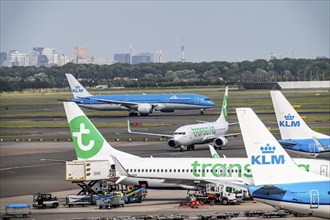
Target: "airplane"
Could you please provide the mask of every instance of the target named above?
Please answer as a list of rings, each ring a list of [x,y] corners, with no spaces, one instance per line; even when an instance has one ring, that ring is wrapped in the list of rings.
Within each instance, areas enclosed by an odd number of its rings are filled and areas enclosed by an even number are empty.
[[[90,94],[71,73],[65,73],[74,97],[71,101],[76,102],[79,106],[91,109],[98,110],[108,111],[125,110],[130,112],[128,116],[146,116],[153,113],[154,111],[169,112],[174,112],[174,110],[192,110],[199,109],[201,114],[203,114],[205,110],[214,106],[214,102],[207,96],[196,94],[134,94],[112,95],[101,95],[95,96]]]
[[[330,137],[326,135],[316,132],[309,128],[309,127],[300,116],[280,91],[270,91],[271,96],[277,120],[280,132],[281,138],[279,142],[285,149],[291,152],[301,155],[309,157],[315,157],[321,154],[330,153]]]
[[[180,152],[184,151],[184,146],[188,150],[194,150],[196,144],[205,144],[213,142],[215,149],[220,149],[228,143],[227,137],[239,135],[241,133],[226,134],[230,125],[237,124],[237,123],[228,124],[227,119],[227,115],[228,93],[228,87],[226,87],[224,96],[223,100],[221,113],[217,120],[213,122],[203,122],[201,123],[182,126],[176,129],[173,135],[167,134],[161,134],[141,132],[137,132],[131,131],[130,124],[129,120],[127,120],[128,128],[128,132],[133,134],[148,135],[159,136],[169,138],[171,139],[168,142],[168,146],[172,148],[180,148]]]
[[[111,146],[86,116],[76,103],[72,102],[64,102],[64,107],[72,136],[73,143],[78,160],[109,160],[109,167],[115,164],[116,174],[118,178],[117,183],[128,185],[135,185],[144,186],[148,188],[195,189],[202,184],[211,183],[225,183],[238,182],[243,185],[248,184],[252,186],[253,182],[251,170],[247,158],[178,158],[157,158],[151,157],[145,158],[117,150]],[[329,161],[325,160],[305,159],[295,159],[299,167],[310,172],[316,173],[320,175],[330,176],[329,165]]]
[[[249,189],[250,194],[254,199],[270,205],[296,213],[325,218],[330,218],[330,178],[301,170],[297,165],[283,148],[265,126],[251,108],[238,108],[236,110],[242,134],[245,147],[252,171],[255,186],[250,186]]]

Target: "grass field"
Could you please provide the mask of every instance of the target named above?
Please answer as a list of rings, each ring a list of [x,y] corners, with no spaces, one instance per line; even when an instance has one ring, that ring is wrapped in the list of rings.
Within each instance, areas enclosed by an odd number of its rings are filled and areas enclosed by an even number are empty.
[[[42,118],[48,118],[65,117],[62,101],[72,98],[71,92],[54,92],[51,90],[33,91],[6,93],[0,94],[0,128],[63,128],[68,126],[66,122],[53,120],[51,124],[49,121],[43,121]],[[322,127],[313,129],[328,133],[330,132],[330,95],[329,90],[287,90],[282,92],[287,97],[291,104],[298,106],[297,111],[302,114],[313,112],[305,118],[306,122],[316,122],[323,123]],[[261,117],[262,120],[272,121],[276,121],[273,108],[269,92],[268,90],[248,90],[240,91],[235,88],[229,90],[229,120],[236,120],[235,112],[235,108],[240,107],[251,107],[258,113],[269,113],[265,116]],[[107,94],[144,93],[197,93],[205,95],[214,100],[219,111],[221,106],[224,88],[216,88],[207,87],[203,88],[172,88],[124,90],[90,91],[93,94]],[[124,111],[120,112],[112,112],[88,110],[83,110],[89,117],[98,116],[127,115],[128,113]],[[106,123],[98,122],[95,126],[108,128],[113,127],[125,127],[127,123]],[[207,115],[202,119],[209,120],[214,120],[215,115]],[[185,117],[185,119],[198,120],[198,115]],[[159,125],[156,124],[145,124],[150,127]],[[37,116],[41,120],[34,120]]]

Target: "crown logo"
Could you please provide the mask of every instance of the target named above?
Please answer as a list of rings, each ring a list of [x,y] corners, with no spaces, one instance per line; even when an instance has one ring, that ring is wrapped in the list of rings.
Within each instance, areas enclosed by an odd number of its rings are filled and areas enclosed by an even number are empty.
[[[81,87],[79,86],[75,86],[76,89],[79,89]]]
[[[286,115],[284,116],[285,120],[293,120],[295,116],[293,115],[287,114],[289,115]]]
[[[266,146],[265,147],[261,146],[260,149],[263,155],[264,154],[275,153],[273,152],[277,149],[275,148],[277,147],[273,146],[274,147],[270,146],[270,144],[266,144]]]

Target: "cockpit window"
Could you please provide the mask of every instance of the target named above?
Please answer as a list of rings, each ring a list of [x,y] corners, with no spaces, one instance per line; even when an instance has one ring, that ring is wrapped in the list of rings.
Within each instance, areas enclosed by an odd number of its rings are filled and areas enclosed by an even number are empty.
[[[187,133],[183,132],[175,132],[174,135],[185,135]]]
[[[211,99],[209,98],[205,98],[205,101],[211,101]]]

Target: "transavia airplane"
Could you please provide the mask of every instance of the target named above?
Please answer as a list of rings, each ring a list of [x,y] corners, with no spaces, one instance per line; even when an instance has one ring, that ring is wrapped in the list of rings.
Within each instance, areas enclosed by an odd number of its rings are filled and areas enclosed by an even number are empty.
[[[224,96],[223,100],[221,113],[218,119],[214,122],[204,122],[196,124],[187,125],[180,127],[176,129],[173,135],[165,134],[161,134],[141,132],[135,132],[131,131],[130,126],[129,119],[128,122],[128,132],[134,134],[149,135],[158,136],[170,138],[168,142],[168,146],[172,148],[180,148],[180,152],[184,151],[184,147],[188,150],[194,150],[195,144],[205,144],[209,143],[214,142],[214,149],[220,149],[228,143],[227,137],[232,136],[236,136],[241,133],[230,134],[226,134],[230,125],[236,124],[238,123],[229,124],[227,121],[227,115],[228,93],[228,87],[226,87]]]
[[[316,132],[309,128],[308,126],[280,91],[271,91],[270,93],[275,111],[281,137],[281,141],[280,139],[279,142],[285,149],[300,155],[311,157],[315,157],[321,154],[330,153],[330,137],[326,135]]]
[[[76,103],[80,106],[91,109],[108,111],[117,110],[123,110],[130,111],[129,116],[135,116],[139,115],[144,116],[151,114],[156,110],[163,112],[174,112],[174,110],[194,110],[199,109],[201,114],[203,114],[204,110],[214,106],[214,102],[206,96],[195,94],[135,94],[113,95],[103,95],[93,96],[83,87],[73,75],[67,73],[66,75],[72,92],[74,97],[75,98],[70,100]]]
[[[117,183],[132,185],[143,185],[149,188],[177,188],[194,189],[207,183],[221,183],[226,184],[230,183],[253,184],[251,169],[247,158],[152,158],[143,158],[112,148],[82,111],[75,102],[64,102],[64,106],[73,140],[75,150],[78,160],[109,160],[109,167],[114,164],[116,169],[118,179]],[[321,175],[329,176],[329,161],[325,160],[305,159],[295,159],[295,161],[301,169]]]
[[[274,137],[267,129],[251,108],[240,108],[236,110],[243,138],[244,143],[253,174],[253,178],[255,186],[249,188],[250,194],[255,199],[273,206],[291,211],[308,215],[326,218],[330,218],[330,182],[329,177],[318,175],[304,171],[296,166],[297,161],[293,161],[287,153],[281,146]]]

